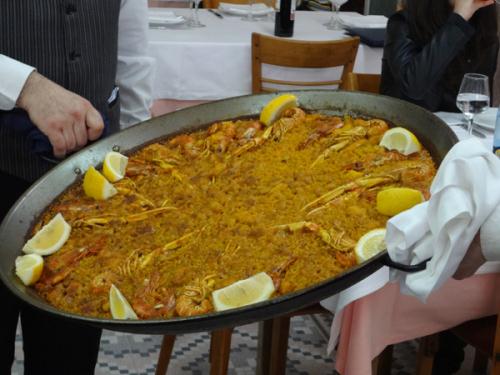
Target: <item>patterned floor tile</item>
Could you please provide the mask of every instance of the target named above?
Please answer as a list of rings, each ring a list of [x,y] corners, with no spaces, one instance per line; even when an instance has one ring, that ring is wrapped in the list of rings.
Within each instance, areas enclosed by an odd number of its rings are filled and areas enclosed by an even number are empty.
[[[137,335],[108,331],[104,330],[95,375],[154,375],[162,340],[162,335]],[[317,315],[313,317],[309,316],[294,317],[291,322],[287,367],[287,375],[334,375],[334,361],[325,354],[331,319],[328,315]],[[210,372],[208,357],[210,338],[209,333],[197,333],[177,336],[167,375],[204,375]],[[233,333],[229,369],[229,375],[255,375],[257,350],[257,323],[235,328]],[[411,375],[415,373],[417,345],[416,340],[395,345],[391,375]],[[13,367],[12,375],[21,375],[23,367],[22,338],[19,330],[16,339],[16,360]],[[469,349],[466,362],[471,364],[471,354]],[[463,370],[458,375],[464,375],[470,373]]]

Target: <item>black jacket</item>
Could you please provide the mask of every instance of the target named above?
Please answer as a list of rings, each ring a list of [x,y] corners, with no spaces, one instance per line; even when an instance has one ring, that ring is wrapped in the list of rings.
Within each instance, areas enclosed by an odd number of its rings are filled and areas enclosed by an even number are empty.
[[[461,77],[468,72],[480,73],[489,76],[491,86],[496,67],[496,61],[498,50],[498,40],[486,50],[481,51],[481,58],[469,57],[463,70],[456,71],[460,76],[455,80],[459,84],[451,85],[443,80],[445,73],[456,57],[463,53],[467,42],[474,36],[475,29],[459,15],[452,13],[446,22],[427,45],[421,46],[411,39],[406,13],[402,11],[393,15],[388,22],[382,65],[381,93],[409,101],[432,111],[442,111],[457,112],[456,101]]]

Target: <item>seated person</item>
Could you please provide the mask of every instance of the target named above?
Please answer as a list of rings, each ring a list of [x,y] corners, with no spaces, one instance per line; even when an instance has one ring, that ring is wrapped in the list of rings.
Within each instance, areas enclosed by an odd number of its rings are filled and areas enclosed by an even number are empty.
[[[407,0],[403,10],[390,17],[388,24],[382,66],[381,93],[387,95],[403,99],[421,106],[431,111],[440,111],[457,112],[456,99],[464,73],[472,72],[487,75],[492,83],[496,67],[496,62],[499,45],[497,34],[497,24],[496,9],[492,0]]]

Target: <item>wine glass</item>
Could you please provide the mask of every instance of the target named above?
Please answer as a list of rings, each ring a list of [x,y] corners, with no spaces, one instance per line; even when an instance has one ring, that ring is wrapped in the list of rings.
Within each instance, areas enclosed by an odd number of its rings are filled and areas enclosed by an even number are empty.
[[[191,19],[188,26],[191,27],[197,28],[198,27],[205,27],[205,25],[200,22],[198,15],[198,10],[201,0],[194,0],[190,1],[194,4],[194,8],[192,5],[191,10]]]
[[[192,26],[194,22],[194,1],[192,0],[188,0],[188,5],[190,9],[189,16],[186,17],[186,27],[192,27]]]
[[[467,131],[470,137],[472,134],[473,120],[475,115],[482,112],[488,108],[490,103],[490,98],[488,78],[487,76],[480,74],[472,73],[468,73],[464,75],[456,102],[457,107],[462,111],[467,122]]]
[[[326,29],[335,30],[340,30],[343,28],[342,27],[339,16],[339,9],[343,4],[347,2],[347,0],[330,0],[330,1],[332,5],[332,16],[329,22],[328,22],[324,25],[328,28]]]

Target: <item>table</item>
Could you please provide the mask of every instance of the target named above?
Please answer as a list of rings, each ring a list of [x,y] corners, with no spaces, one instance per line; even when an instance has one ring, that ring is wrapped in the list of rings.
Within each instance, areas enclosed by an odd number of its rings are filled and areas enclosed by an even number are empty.
[[[420,302],[417,298],[404,295],[400,293],[398,284],[390,283],[375,292],[348,305],[343,311],[342,326],[336,359],[336,370],[343,375],[371,375],[371,360],[382,352],[385,347],[389,345],[437,333],[458,325],[466,321],[497,314],[500,308],[500,273],[479,275],[460,281],[451,279],[442,286],[439,290],[432,294],[426,304]]]
[[[251,93],[251,32],[273,35],[274,23],[267,21],[248,22],[242,21],[241,17],[226,15],[221,19],[203,9],[199,13],[199,18],[206,27],[194,29],[175,27],[149,30],[149,47],[150,55],[155,58],[157,63],[154,91],[154,99],[194,100],[214,100]],[[343,31],[329,31],[323,25],[332,15],[328,12],[319,12],[297,11],[294,32],[294,39],[319,41],[340,39],[344,37]],[[277,79],[286,79],[292,76],[296,80],[318,80],[328,75],[330,81],[340,75],[340,69],[300,69],[300,77],[297,79],[298,69],[263,66],[263,75],[270,75]],[[367,73],[381,73],[382,48],[376,48],[360,45],[354,68],[354,72]],[[149,8],[150,15],[159,15],[163,12],[172,11],[179,15],[188,16],[189,9],[171,8],[167,9],[157,8]],[[357,14],[347,12],[343,13],[352,16]]]
[[[386,346],[439,332],[460,324],[466,321],[496,314],[500,309],[500,262],[488,262],[480,268],[475,276],[459,281],[451,279],[431,295],[426,304],[414,297],[401,294],[398,284],[390,282],[389,268],[385,267],[337,295],[321,302],[324,307],[335,313],[334,321],[332,325],[329,349],[332,353],[338,341],[336,357],[336,370],[343,375],[371,375],[371,362]],[[460,120],[462,115],[441,112],[435,114],[451,125]],[[483,129],[487,137],[481,140],[487,148],[492,148],[493,133]],[[466,131],[460,127],[451,126],[460,139],[467,137]]]

